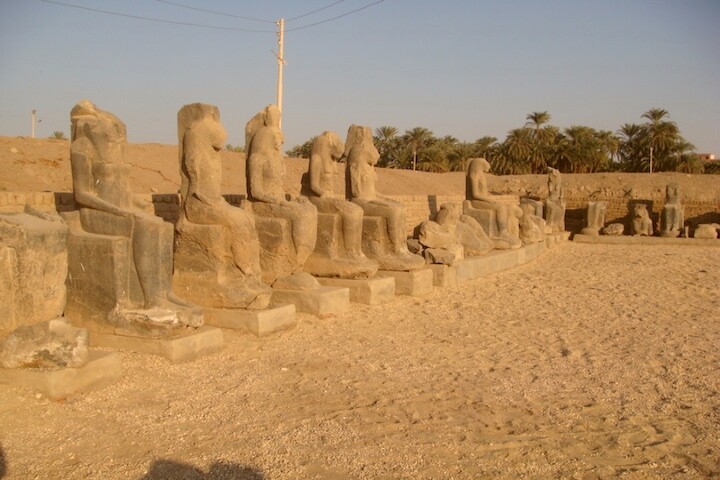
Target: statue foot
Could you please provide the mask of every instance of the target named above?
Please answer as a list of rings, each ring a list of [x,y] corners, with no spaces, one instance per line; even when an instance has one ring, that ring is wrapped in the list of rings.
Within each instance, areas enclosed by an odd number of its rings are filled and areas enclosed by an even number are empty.
[[[401,271],[410,271],[417,270],[424,267],[426,265],[426,261],[422,256],[410,253],[409,251],[405,250],[406,251],[393,252],[388,255],[376,258],[379,264],[380,270]]]
[[[370,259],[363,255],[347,255],[331,257],[314,253],[308,257],[303,267],[304,271],[316,276],[321,277],[347,278],[351,279],[358,278],[368,278],[374,276],[379,267],[378,262]]]

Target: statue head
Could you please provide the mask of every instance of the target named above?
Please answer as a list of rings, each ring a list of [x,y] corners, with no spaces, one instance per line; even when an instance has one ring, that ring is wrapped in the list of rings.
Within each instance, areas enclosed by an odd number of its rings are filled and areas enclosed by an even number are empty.
[[[332,157],[336,160],[342,158],[345,152],[345,145],[338,135],[336,133],[329,131],[324,131],[321,135],[328,143]]]
[[[666,187],[666,203],[679,203],[680,195],[680,189],[678,184],[673,182],[674,183],[669,183]]]
[[[220,115],[219,110],[216,106],[202,103],[193,103],[182,107],[178,113],[178,138],[181,151],[183,147],[185,135],[192,129],[196,134],[194,138],[201,138],[203,142],[207,142],[212,148],[218,151],[224,147],[227,139],[227,133],[220,120]]]
[[[491,167],[488,161],[484,158],[471,158],[468,162],[468,172],[472,171],[476,171],[479,169],[485,173],[489,172]]]
[[[355,149],[361,149],[364,154],[364,158],[369,165],[375,165],[379,159],[379,153],[375,147],[371,129],[365,126],[351,125],[348,130],[347,138],[345,146],[345,156],[349,158],[351,152]]]
[[[452,226],[457,225],[462,215],[462,208],[460,204],[454,203],[444,203],[440,208],[435,217],[435,222],[443,226]]]
[[[88,100],[82,100],[71,109],[71,138],[72,142],[84,138],[88,140],[96,149],[100,158],[109,161],[112,157],[124,158],[125,148],[127,141],[126,125],[112,113],[101,110]]]

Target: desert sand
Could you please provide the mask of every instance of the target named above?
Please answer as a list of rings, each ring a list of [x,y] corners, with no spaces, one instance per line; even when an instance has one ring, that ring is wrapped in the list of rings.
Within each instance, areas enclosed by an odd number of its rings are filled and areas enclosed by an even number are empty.
[[[124,377],[114,386],[59,402],[49,401],[29,390],[0,385],[0,478],[7,479],[342,479],[697,479],[720,478],[720,260],[718,248],[687,246],[620,246],[565,243],[521,267],[418,298],[400,297],[384,306],[352,305],[351,312],[323,319],[300,313],[297,328],[264,339],[225,330],[226,349],[194,363],[174,365],[159,357],[121,352]],[[0,191],[71,191],[68,141],[0,137]],[[169,193],[177,191],[177,147],[165,145],[128,145],[133,171],[133,185],[139,193]],[[378,191],[399,194],[462,194],[464,186],[463,173],[442,174],[381,170]],[[671,176],[695,197],[720,198],[717,177],[664,174],[649,177],[641,188],[662,190]],[[629,174],[564,175],[567,188],[598,189],[605,185],[622,186]],[[543,189],[545,176],[490,177],[495,192]],[[242,155],[226,152],[225,190],[230,193],[244,192]],[[299,190],[298,180],[307,165],[305,160],[288,161],[288,185]]]
[[[124,377],[117,385],[59,403],[39,398],[29,390],[0,386],[0,436],[8,480],[29,478],[102,479],[389,479],[554,478],[699,479],[720,477],[720,259],[715,248],[586,245],[566,243],[521,267],[420,298],[399,297],[389,306],[353,306],[351,312],[322,320],[302,313],[296,329],[264,339],[227,331],[225,351],[192,363],[175,365],[155,356],[122,353]]]

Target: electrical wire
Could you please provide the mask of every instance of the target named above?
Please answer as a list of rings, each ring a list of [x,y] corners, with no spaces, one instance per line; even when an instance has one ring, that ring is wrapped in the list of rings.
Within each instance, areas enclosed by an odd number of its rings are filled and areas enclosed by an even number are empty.
[[[221,26],[184,22],[144,16],[128,14],[61,2],[56,0],[38,0],[45,3],[109,15],[160,23],[219,30],[258,33],[276,33],[275,31]],[[333,17],[298,27],[284,30],[286,32],[299,31],[336,20],[364,10],[385,1],[386,0],[377,0],[358,8]],[[243,17],[191,7],[164,0],[156,0],[168,4],[219,15],[230,16],[249,20],[273,23],[277,22],[267,20],[255,19],[248,17]],[[346,0],[339,0],[324,7],[289,20],[288,21],[304,17],[338,4]]]
[[[298,31],[332,21],[364,10],[373,6],[380,3],[384,2],[386,0],[377,0],[362,7],[347,12],[343,14],[313,23],[298,27],[285,30],[286,34],[288,32]]]
[[[306,17],[324,10],[336,5],[342,3],[347,0],[339,0],[325,6],[301,15],[290,18],[284,21],[287,22],[293,21],[295,20]]]
[[[210,25],[176,21],[121,13],[77,5],[69,4],[53,0],[38,0],[45,3],[46,3],[88,11],[110,15],[141,20],[161,23],[196,27],[221,30],[246,32],[257,33],[274,33],[274,31],[268,30],[251,29]]]
[[[268,23],[273,24],[277,23],[273,20],[261,19],[250,17],[243,16],[222,12],[215,11],[191,6],[178,3],[166,0],[155,0],[158,2],[178,7],[201,12],[240,19],[262,23]],[[346,0],[339,0],[344,1]]]

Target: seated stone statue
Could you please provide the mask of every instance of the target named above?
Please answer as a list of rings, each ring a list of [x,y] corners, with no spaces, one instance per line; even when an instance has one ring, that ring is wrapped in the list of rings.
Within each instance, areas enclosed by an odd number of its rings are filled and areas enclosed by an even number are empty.
[[[186,292],[186,297],[203,306],[218,308],[238,308],[261,309],[268,307],[272,291],[260,279],[260,247],[250,204],[246,205],[247,209],[231,206],[221,194],[222,166],[219,152],[225,144],[227,134],[220,121],[219,110],[215,106],[197,103],[183,106],[178,115],[178,127],[181,180],[181,198],[180,217],[176,227],[177,234],[175,257],[175,286]]]
[[[673,183],[669,183],[666,188],[665,204],[662,211],[661,218],[661,227],[660,236],[665,237],[679,237],[684,231],[684,207],[681,203],[679,184]]]
[[[535,215],[536,211],[536,207],[533,203],[527,202],[523,202],[520,206],[523,212],[519,226],[519,235],[523,244],[528,244],[537,243],[543,241],[545,237],[545,230],[546,222],[539,216]]]
[[[278,278],[300,271],[309,256],[315,248],[317,236],[317,208],[305,197],[292,198],[284,192],[283,178],[285,174],[285,165],[281,149],[284,139],[279,127],[279,111],[275,105],[270,105],[249,121],[246,127],[247,182],[248,196],[252,201],[260,235],[261,255],[261,265],[264,280],[271,284]],[[277,238],[282,237],[281,231],[288,222],[290,233],[290,244],[282,240],[278,243]],[[275,219],[284,221],[280,223],[268,222],[267,219]]]
[[[490,169],[490,164],[483,158],[475,158],[470,160],[466,180],[466,200],[463,206],[464,213],[474,218],[487,230],[487,234],[495,241],[495,248],[502,249],[521,247],[522,243],[519,237],[519,219],[523,213],[519,207],[514,205],[509,206],[497,201],[489,192],[485,175]]]
[[[561,184],[561,176],[559,171],[553,168],[549,168],[548,181],[548,186],[549,194],[545,204],[546,222],[553,232],[562,232],[565,228],[565,217],[566,203],[564,199],[564,191]]]
[[[633,211],[632,225],[633,235],[638,236],[653,236],[653,225],[647,209],[647,205],[640,203],[635,203]]]
[[[589,201],[588,203],[586,219],[586,226],[582,229],[581,233],[585,235],[593,235],[595,236],[600,234],[600,230],[604,227],[607,208],[607,201]]]
[[[373,276],[379,268],[377,261],[368,259],[363,253],[361,248],[363,220],[363,211],[361,207],[342,198],[333,197],[333,187],[337,173],[337,162],[344,154],[345,146],[337,134],[327,131],[317,137],[313,143],[310,157],[308,174],[303,177],[303,191],[318,210],[318,238],[314,253],[307,260],[304,270],[317,276],[348,278],[365,278]]]
[[[87,311],[88,316],[93,316],[101,322],[109,320],[119,330],[145,334],[169,333],[187,326],[198,327],[203,323],[201,310],[178,298],[172,291],[173,247],[173,226],[146,211],[149,204],[131,193],[129,174],[131,166],[125,161],[126,131],[125,124],[113,115],[98,108],[89,101],[81,101],[71,111],[72,138],[71,153],[74,198],[80,208],[79,221],[84,232],[108,236],[124,237],[128,239],[129,265],[123,265],[124,260],[117,260],[116,272],[96,271],[100,274],[116,279],[131,271],[128,285],[112,285],[113,290],[104,298],[104,292],[112,288],[101,278],[94,278],[86,269],[102,268],[107,259],[101,256],[94,258],[94,250],[83,250],[83,245],[98,237],[76,238],[68,243],[79,247],[70,251],[83,258],[69,258],[71,274],[76,279],[69,283],[74,302],[87,306],[97,300],[97,304],[116,305],[112,312]]]
[[[361,207],[365,216],[363,227],[363,250],[366,255],[378,261],[382,270],[403,271],[410,271],[422,268],[426,264],[423,257],[410,253],[406,244],[404,206],[400,203],[377,195],[375,189],[376,174],[373,168],[380,156],[374,145],[371,129],[367,127],[352,125],[348,130],[345,153],[347,163],[346,172],[346,194],[351,202]]]

